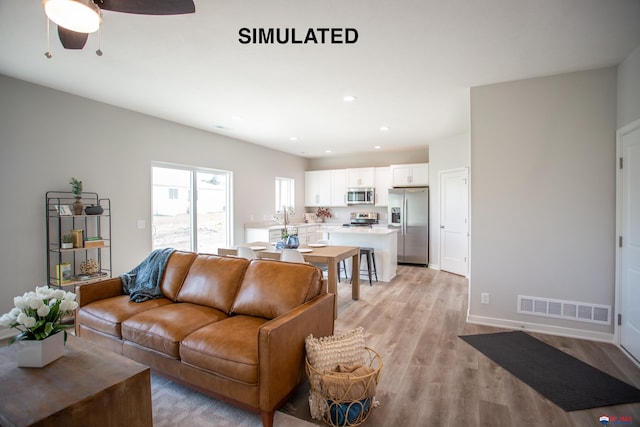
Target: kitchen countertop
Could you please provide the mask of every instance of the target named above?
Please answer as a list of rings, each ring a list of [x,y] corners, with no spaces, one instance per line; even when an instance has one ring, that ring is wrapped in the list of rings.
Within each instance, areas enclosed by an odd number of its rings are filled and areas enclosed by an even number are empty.
[[[259,229],[276,230],[283,229],[284,225],[283,224],[271,223],[266,224],[264,223],[249,223],[245,225],[245,229],[250,228],[255,229]],[[286,227],[294,227],[298,228],[302,227],[318,225],[324,225],[321,223],[288,223]]]

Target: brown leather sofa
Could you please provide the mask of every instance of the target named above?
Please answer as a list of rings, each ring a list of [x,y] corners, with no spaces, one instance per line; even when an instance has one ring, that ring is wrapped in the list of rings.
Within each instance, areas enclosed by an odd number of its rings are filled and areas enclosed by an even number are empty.
[[[334,295],[327,293],[320,269],[311,265],[218,256],[175,251],[169,259],[160,284],[164,298],[135,303],[123,294],[121,279],[115,278],[76,287],[78,304],[75,327],[76,335],[95,342],[106,348],[147,365],[155,372],[207,394],[261,414],[263,426],[273,426],[274,412],[289,398],[297,386],[304,381],[304,339],[310,334],[317,336],[333,335],[334,324]]]

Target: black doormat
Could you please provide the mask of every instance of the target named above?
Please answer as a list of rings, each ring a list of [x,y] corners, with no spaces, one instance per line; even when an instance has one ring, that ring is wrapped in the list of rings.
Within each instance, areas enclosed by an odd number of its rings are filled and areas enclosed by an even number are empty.
[[[636,402],[640,402],[640,390],[609,375],[567,354],[520,331],[511,332],[462,336],[461,338],[542,395],[566,411],[571,411]]]

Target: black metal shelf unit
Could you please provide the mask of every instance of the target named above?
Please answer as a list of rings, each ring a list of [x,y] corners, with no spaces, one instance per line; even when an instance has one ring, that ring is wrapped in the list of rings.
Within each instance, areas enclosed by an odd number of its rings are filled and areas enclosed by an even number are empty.
[[[45,206],[47,245],[47,252],[46,283],[52,287],[62,287],[86,284],[112,277],[111,230],[111,203],[109,198],[100,198],[97,193],[89,192],[83,192],[79,200],[83,205],[83,215],[74,215],[73,204],[77,199],[72,192],[48,191],[45,197]],[[63,236],[75,233],[76,239],[72,248],[62,248]],[[86,214],[85,208],[89,206],[100,206],[104,211],[100,214]]]

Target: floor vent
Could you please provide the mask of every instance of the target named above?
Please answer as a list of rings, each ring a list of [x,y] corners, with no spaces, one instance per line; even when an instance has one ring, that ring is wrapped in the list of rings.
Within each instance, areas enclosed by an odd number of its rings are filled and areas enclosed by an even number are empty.
[[[518,295],[517,308],[517,313],[558,318],[586,322],[610,325],[611,319],[611,306],[544,298]]]

